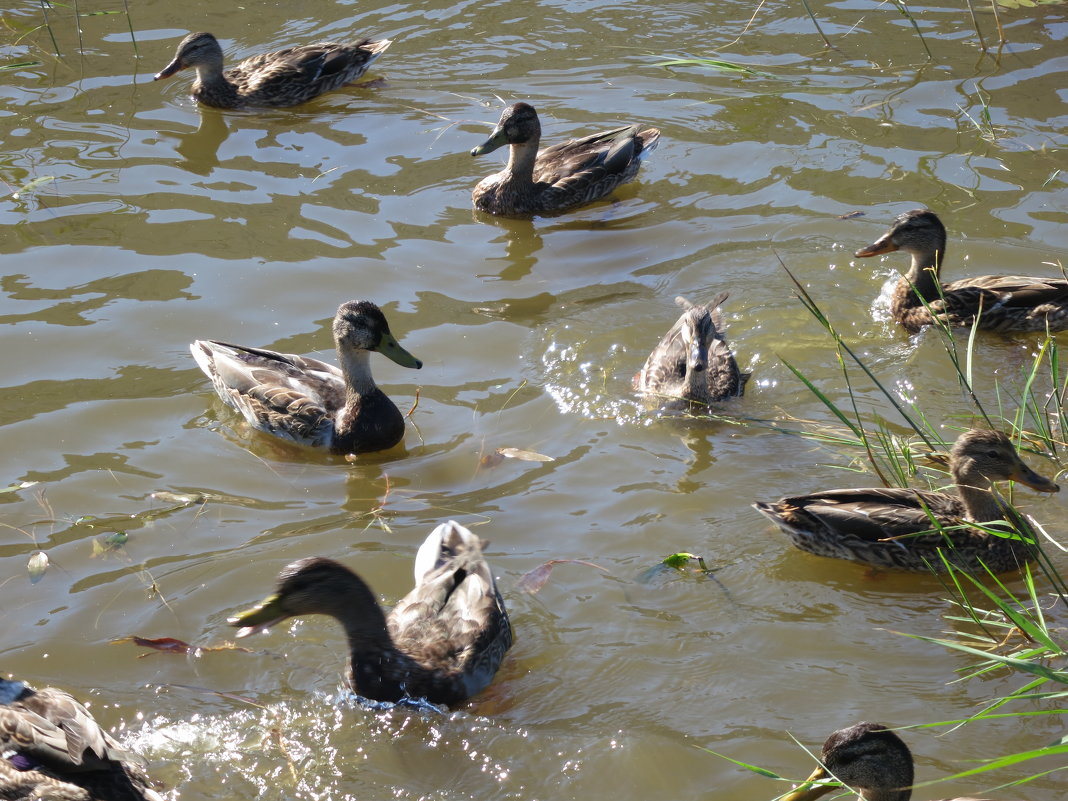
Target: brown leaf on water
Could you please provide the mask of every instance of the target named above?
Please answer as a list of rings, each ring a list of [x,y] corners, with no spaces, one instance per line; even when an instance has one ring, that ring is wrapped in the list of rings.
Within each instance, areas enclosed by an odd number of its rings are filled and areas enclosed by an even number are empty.
[[[588,561],[568,559],[555,559],[546,562],[522,576],[516,584],[518,590],[532,594],[536,594],[547,582],[555,565],[571,563],[583,565],[601,570],[607,573],[608,569]]]
[[[497,453],[508,458],[512,458],[524,461],[541,462],[551,462],[556,460],[552,457],[531,451],[508,447],[497,449]]]
[[[200,657],[204,652],[213,651],[239,650],[251,654],[251,649],[245,648],[229,642],[214,646],[193,646],[179,639],[169,637],[153,638],[144,638],[137,635],[113,640],[113,644],[124,643],[132,643],[139,646],[167,653]],[[138,658],[143,658],[151,654],[140,654]]]
[[[481,468],[492,468],[497,466],[503,462],[505,457],[499,450],[484,454],[481,458],[479,463]]]
[[[866,212],[856,210],[838,216],[838,219],[845,220],[852,219],[860,217],[865,216]]]
[[[44,576],[49,564],[48,556],[42,551],[37,551],[33,553],[28,561],[27,567],[31,584],[35,584]]]

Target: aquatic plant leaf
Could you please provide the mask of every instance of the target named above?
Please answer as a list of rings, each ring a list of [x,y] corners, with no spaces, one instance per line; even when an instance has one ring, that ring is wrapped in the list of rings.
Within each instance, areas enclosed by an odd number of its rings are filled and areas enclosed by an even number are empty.
[[[202,503],[206,500],[204,496],[200,494],[192,494],[176,493],[165,490],[158,490],[151,493],[149,497],[164,503],[170,503],[178,505],[189,505]]]
[[[35,584],[44,576],[49,564],[48,556],[42,551],[37,551],[33,553],[28,561],[27,568],[31,584]]]
[[[31,67],[40,66],[43,62],[35,61],[24,61],[0,66],[0,71],[14,70]]]
[[[20,198],[20,195],[30,192],[37,188],[55,180],[55,176],[41,176],[28,182],[14,191],[11,196],[16,200]]]
[[[39,482],[31,481],[25,481],[16,483],[4,488],[0,488],[0,494],[15,492],[35,485]]]
[[[691,560],[696,560],[702,571],[708,571],[703,557],[691,553],[683,552],[670,555],[662,561],[662,564],[672,568],[679,569],[686,567]]]
[[[543,462],[550,462],[555,461],[555,458],[532,451],[518,449],[509,447],[497,449],[497,453],[504,457],[517,459],[522,461]]]
[[[595,568],[606,572],[610,572],[605,568],[589,561],[568,559],[555,559],[546,562],[522,576],[516,584],[518,590],[531,594],[535,594],[546,584],[555,566],[559,564],[575,563]]]
[[[169,637],[153,638],[143,638],[135,635],[127,639],[139,646],[165,652],[186,655],[199,656],[201,651],[199,647],[193,646],[181,640]],[[141,654],[142,657],[147,655]]]

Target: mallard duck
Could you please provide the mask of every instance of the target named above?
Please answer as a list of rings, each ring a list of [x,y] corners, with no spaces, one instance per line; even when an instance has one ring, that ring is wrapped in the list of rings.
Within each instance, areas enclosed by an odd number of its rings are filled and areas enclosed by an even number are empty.
[[[674,301],[685,311],[650,354],[643,368],[633,379],[635,389],[658,400],[664,408],[691,408],[695,405],[707,407],[711,403],[742,395],[749,375],[740,371],[722,332],[723,325],[719,308],[729,294],[723,291],[706,305],[694,304],[679,295]]]
[[[241,413],[253,428],[305,446],[328,449],[336,453],[359,453],[387,449],[402,441],[405,421],[395,404],[376,386],[370,370],[369,351],[378,351],[401,366],[419,369],[423,364],[397,343],[380,308],[370,301],[351,301],[340,305],[333,323],[333,332],[340,368],[311,358],[207,340],[194,340],[189,349],[223,401]]]
[[[1031,546],[1020,540],[995,536],[974,528],[960,528],[944,532],[934,531],[933,516],[942,527],[958,527],[967,522],[987,523],[1005,518],[1005,508],[992,490],[992,481],[1014,480],[1042,492],[1058,492],[1059,486],[1024,465],[1008,437],[997,431],[973,429],[960,435],[949,456],[950,472],[958,494],[898,488],[864,488],[831,490],[786,498],[773,503],[757,502],[754,507],[784,530],[798,548],[819,555],[848,559],[878,567],[919,571],[944,570],[940,551],[955,567],[971,572],[981,572],[984,566],[996,572],[1017,569],[1031,558]]]
[[[778,801],[814,801],[830,792],[841,789],[836,780],[852,789],[864,801],[910,801],[914,776],[914,764],[911,752],[898,735],[881,724],[862,722],[834,732],[824,743],[820,759],[821,764],[798,789],[782,797]],[[985,801],[975,797],[956,797],[944,801]],[[832,783],[809,786],[816,781],[827,781]]]
[[[513,639],[511,624],[478,537],[453,520],[437,526],[418,550],[415,562],[415,587],[385,616],[364,580],[344,566],[327,558],[306,558],[288,565],[279,574],[275,592],[257,606],[228,620],[239,629],[238,638],[261,631],[287,618],[319,613],[337,618],[346,631],[350,650],[349,681],[356,693],[373,700],[395,702],[405,698],[422,699],[435,704],[458,705],[489,685]]]
[[[636,175],[642,159],[657,146],[661,131],[652,127],[641,131],[638,125],[625,126],[538,150],[542,128],[536,110],[528,104],[520,102],[505,110],[488,140],[471,150],[472,157],[488,153],[504,145],[510,145],[509,161],[505,169],[480,181],[472,193],[475,209],[502,215],[527,215],[560,212],[603,197]]]
[[[0,677],[0,799],[46,799],[58,801],[162,801],[161,796],[151,789],[140,758],[126,750],[100,727],[86,707],[62,690],[50,687],[37,690],[22,682]]]
[[[232,109],[248,106],[281,107],[296,105],[357,80],[390,45],[392,41],[363,39],[349,44],[325,42],[289,48],[248,58],[224,72],[222,50],[217,40],[210,32],[191,33],[179,43],[174,60],[154,76],[157,81],[188,67],[195,67],[197,75],[191,90],[194,99],[209,106]]]
[[[969,327],[977,324],[980,329],[1005,332],[1068,330],[1068,282],[1063,279],[1015,276],[983,276],[964,279],[947,284],[940,284],[939,272],[945,257],[946,231],[938,217],[930,210],[916,209],[899,215],[889,230],[875,242],[857,251],[855,255],[862,258],[903,250],[911,256],[910,270],[898,281],[891,299],[891,315],[912,334],[938,320],[953,327]]]

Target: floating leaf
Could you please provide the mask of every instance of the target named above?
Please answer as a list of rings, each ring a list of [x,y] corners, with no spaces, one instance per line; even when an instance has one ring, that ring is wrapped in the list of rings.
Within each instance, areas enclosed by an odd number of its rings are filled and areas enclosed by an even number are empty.
[[[570,563],[579,564],[609,572],[606,568],[584,560],[558,559],[548,561],[525,574],[520,578],[516,585],[519,590],[531,594],[537,593],[547,582],[555,565]]]
[[[485,468],[492,468],[504,462],[505,456],[498,450],[483,455],[480,461],[480,467]]]
[[[496,450],[500,455],[508,458],[512,458],[524,461],[541,462],[551,462],[556,460],[554,458],[536,452],[512,448],[501,448]]]
[[[701,570],[707,572],[707,567],[703,558],[694,554],[685,552],[681,552],[670,555],[662,561],[662,564],[675,569],[681,569],[687,566],[691,560],[696,560]]]
[[[169,653],[184,655],[199,656],[201,649],[178,639],[169,637],[155,638],[143,638],[135,635],[125,641],[130,641],[139,646]],[[148,654],[143,654],[138,658],[142,658]]]
[[[0,71],[14,70],[31,67],[40,66],[43,62],[35,61],[24,61],[0,66]]]
[[[12,197],[16,200],[20,198],[20,195],[28,193],[42,186],[55,180],[55,176],[41,176],[30,181],[25,184],[12,193]]]
[[[179,639],[170,637],[152,638],[145,638],[134,635],[129,637],[112,640],[113,644],[128,643],[162,652],[196,657],[200,657],[203,652],[214,651],[236,650],[251,653],[252,649],[238,646],[230,641],[217,646],[193,646]],[[151,654],[140,654],[138,658],[143,658]]]
[[[35,584],[44,576],[49,564],[48,556],[42,551],[37,551],[33,553],[28,561],[27,567],[31,584]]]
[[[838,216],[838,219],[843,220],[847,220],[865,216],[866,212],[856,210]]]
[[[206,498],[201,494],[192,494],[176,493],[164,490],[152,492],[149,497],[164,503],[171,503],[177,505],[188,505],[205,503]]]
[[[0,494],[14,492],[36,485],[39,482],[31,481],[22,481],[4,488],[0,488]]]
[[[92,555],[94,558],[108,552],[118,550],[128,542],[129,537],[125,531],[119,531],[105,536],[93,539]]]

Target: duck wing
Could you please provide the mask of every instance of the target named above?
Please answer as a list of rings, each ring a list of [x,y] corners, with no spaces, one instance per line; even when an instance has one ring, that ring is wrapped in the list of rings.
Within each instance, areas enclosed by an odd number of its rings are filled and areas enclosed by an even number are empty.
[[[35,690],[23,684],[24,689],[14,702],[0,706],[0,740],[4,750],[11,749],[49,768],[65,773],[106,769],[111,762],[126,761],[141,765],[140,758],[124,749],[102,729],[85,707],[66,692],[53,688]]]
[[[390,613],[387,623],[396,647],[425,667],[454,678],[458,700],[474,695],[490,683],[512,641],[512,629],[503,601],[482,551],[482,540],[454,520],[437,527],[420,548],[416,561],[416,586]]]
[[[208,375],[221,399],[242,414],[253,427],[280,437],[313,447],[329,446],[334,436],[336,414],[346,403],[345,384],[340,368],[312,358],[214,341],[197,340],[189,348],[203,372]]]
[[[636,174],[642,160],[658,143],[660,132],[656,129],[641,131],[639,125],[630,125],[559,143],[539,151],[535,164],[533,178],[536,183],[546,187],[542,192],[542,203],[548,208],[555,207],[555,198],[559,196],[592,200],[607,194],[616,186],[629,180]]]
[[[789,532],[808,535],[813,533],[869,543],[888,542],[897,537],[931,530],[934,526],[925,508],[943,524],[952,525],[964,519],[964,506],[956,496],[934,492],[897,488],[858,488],[825,491],[811,494],[784,498],[772,504],[756,504],[757,509]],[[931,533],[932,537],[943,543],[941,534]],[[904,545],[914,544],[918,538],[909,538]]]
[[[371,64],[391,43],[387,40],[374,41],[364,39],[352,44],[325,42],[293,47],[270,53],[254,56],[241,62],[227,71],[227,79],[241,86],[244,93],[264,99],[298,94],[303,97],[310,98],[355,80],[361,76]]]

